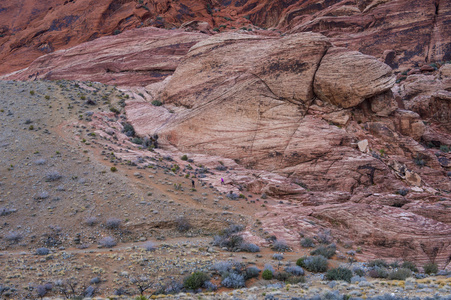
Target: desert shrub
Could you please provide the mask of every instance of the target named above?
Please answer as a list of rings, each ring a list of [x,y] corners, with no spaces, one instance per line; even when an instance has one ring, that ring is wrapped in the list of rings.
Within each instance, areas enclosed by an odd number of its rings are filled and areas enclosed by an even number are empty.
[[[183,283],[173,280],[168,283],[162,288],[162,294],[177,294],[181,292],[183,288]],[[205,283],[204,284],[205,286]]]
[[[135,130],[133,126],[131,124],[127,123],[122,123],[123,127],[122,131],[125,135],[130,137],[135,135]]]
[[[147,251],[152,252],[150,251],[155,251],[156,249],[156,247],[155,243],[154,243],[150,241],[146,242],[143,246],[143,248]]]
[[[258,268],[254,266],[252,266],[245,269],[244,276],[246,280],[252,278],[257,278],[261,270]]]
[[[427,263],[427,264],[423,266],[424,272],[425,273],[429,275],[432,274],[436,274],[438,272],[438,268],[437,264],[431,263]]]
[[[16,212],[16,210],[14,209],[12,209],[4,207],[0,207],[0,216],[5,216],[10,214],[14,212]]]
[[[88,226],[93,226],[97,224],[98,223],[98,219],[95,217],[90,217],[86,219],[85,222]]]
[[[332,242],[332,238],[330,230],[322,230],[324,231],[319,232],[316,237],[317,241],[322,244],[330,244]]]
[[[444,145],[440,145],[440,151],[444,152],[445,153],[451,152],[450,151],[450,146]]]
[[[235,193],[231,192],[227,194],[226,197],[230,200],[237,200],[239,197],[239,195]]]
[[[276,260],[280,260],[279,261],[284,259],[284,257],[282,253],[276,253],[272,255],[272,259]]]
[[[288,266],[285,268],[285,272],[289,273],[296,276],[300,276],[304,275],[304,271],[302,267],[295,265],[297,266]]]
[[[190,275],[185,278],[183,284],[185,288],[195,290],[201,288],[204,284],[205,282],[209,280],[209,276],[205,273],[200,271],[196,271]]]
[[[272,265],[268,264],[265,264],[264,266],[264,270],[270,270],[273,274],[275,271]]]
[[[242,245],[244,240],[243,240],[242,236],[235,234],[231,235],[218,235],[214,236],[214,237],[213,245],[216,246],[228,248],[226,249],[230,251],[235,251],[239,250],[241,245]]]
[[[23,235],[17,232],[9,232],[5,237],[6,240],[12,243],[17,243],[21,240],[23,239]]]
[[[424,157],[419,154],[416,154],[418,155],[414,158],[414,162],[417,166],[422,167],[426,165],[426,160],[425,162]]]
[[[368,276],[372,277],[373,278],[387,278],[389,274],[386,268],[375,267],[377,268],[368,271]]]
[[[45,287],[44,285],[39,285],[35,288],[37,296],[42,299],[47,293],[48,291]]]
[[[285,241],[281,240],[275,240],[271,248],[275,251],[282,252],[286,252],[291,251],[291,249],[287,244]]]
[[[222,275],[223,274],[233,272],[237,273],[241,273],[242,271],[243,266],[240,262],[234,261],[221,261],[216,263],[211,267],[212,271],[214,271]]]
[[[46,162],[46,160],[44,159],[37,159],[34,163],[37,165],[44,165]]]
[[[44,247],[36,249],[36,254],[39,255],[48,255],[49,253],[49,249]]]
[[[411,270],[413,272],[418,272],[418,268],[416,267],[415,263],[408,261],[404,261],[401,266],[403,268]]]
[[[273,277],[273,272],[271,270],[267,269],[265,269],[262,274],[262,278],[266,280],[271,280]]]
[[[221,232],[221,235],[229,236],[230,235],[243,231],[245,227],[243,225],[233,224],[232,224]]]
[[[157,106],[161,106],[163,103],[161,101],[157,100],[153,100],[151,103],[152,105]]]
[[[187,218],[183,216],[184,217],[178,217],[175,221],[175,223],[177,231],[181,232],[185,232],[192,228],[192,226]]]
[[[106,248],[111,248],[117,245],[116,241],[113,237],[109,236],[103,238],[99,241],[99,245]]]
[[[400,268],[396,270],[389,273],[388,278],[388,279],[393,280],[404,280],[412,276],[412,272],[410,269],[404,268]]]
[[[338,267],[340,268],[334,268],[327,271],[326,275],[326,279],[329,280],[341,280],[349,282],[351,282],[352,275],[352,271],[346,268]]]
[[[301,246],[305,248],[311,248],[315,246],[314,241],[313,239],[309,238],[302,238],[300,242]]]
[[[367,262],[367,266],[371,268],[372,267],[383,267],[387,268],[388,267],[388,263],[384,260],[380,259],[376,259],[378,260],[375,260]]]
[[[143,140],[142,139],[138,137],[134,137],[131,141],[133,143],[138,145],[142,145],[143,144]]]
[[[359,268],[354,268],[353,271],[356,275],[361,277],[365,276],[365,271],[363,269]]]
[[[327,271],[328,266],[328,262],[326,258],[320,255],[316,256],[305,257],[298,259],[297,264],[298,265],[306,269],[311,272],[323,272]]]
[[[113,166],[113,167],[110,168],[111,173],[112,172],[116,172],[117,170],[117,168]]]
[[[410,189],[404,188],[400,189],[396,192],[396,193],[402,196],[406,196],[408,194],[409,190]]]
[[[92,298],[94,295],[95,291],[95,287],[91,286],[89,286],[85,289],[84,293],[84,297],[88,298]]]
[[[205,281],[203,286],[206,290],[210,292],[212,291],[216,291],[218,288],[218,286],[210,281]]]
[[[114,290],[113,295],[117,296],[121,296],[126,294],[127,293],[125,289],[123,287],[119,287],[119,288]]]
[[[119,228],[121,224],[121,220],[116,218],[110,218],[106,221],[105,226],[108,229],[117,229]]]
[[[62,175],[57,171],[51,171],[47,173],[45,177],[45,180],[48,182],[56,181],[62,178]]]
[[[252,243],[247,243],[243,242],[239,247],[242,251],[253,253],[260,252],[260,248],[256,245]]]
[[[233,273],[228,273],[223,279],[222,277],[221,285],[225,287],[232,288],[237,288],[244,287],[245,285],[245,280],[243,275],[232,272]]]
[[[223,165],[218,165],[220,166],[217,166],[214,168],[218,171],[226,171],[227,169],[227,167]]]
[[[336,246],[333,244],[326,246],[321,246],[314,250],[309,253],[312,255],[321,255],[329,259],[330,258],[336,253]]]
[[[188,156],[186,154],[182,156],[181,159],[181,160],[186,161],[188,160]]]
[[[46,199],[50,196],[48,192],[46,191],[42,191],[35,195],[34,199],[37,200],[42,200]]]
[[[100,277],[95,277],[90,280],[90,284],[99,284],[101,281]]]
[[[284,282],[290,278],[291,276],[291,274],[283,271],[281,272],[277,272],[274,274],[274,278],[278,280],[278,281],[282,281]]]

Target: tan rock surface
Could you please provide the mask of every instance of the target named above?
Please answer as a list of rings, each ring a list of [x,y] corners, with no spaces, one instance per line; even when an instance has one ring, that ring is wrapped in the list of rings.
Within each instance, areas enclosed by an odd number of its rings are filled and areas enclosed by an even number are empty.
[[[32,63],[28,68],[3,78],[6,79],[22,80],[37,79],[45,79],[49,80],[62,79],[69,79],[85,81],[96,81],[108,84],[127,86],[143,86],[162,80],[173,73],[180,61],[192,46],[208,36],[200,33],[191,33],[178,30],[169,31],[156,28],[143,28],[131,30],[115,36],[100,38],[66,50],[57,51],[41,57]]]
[[[344,108],[348,108],[356,106],[366,99],[377,95],[389,90],[395,84],[395,78],[390,67],[370,56],[364,55],[362,53],[349,51],[343,48],[331,48],[323,58],[315,76],[314,85],[315,94],[322,100]]]

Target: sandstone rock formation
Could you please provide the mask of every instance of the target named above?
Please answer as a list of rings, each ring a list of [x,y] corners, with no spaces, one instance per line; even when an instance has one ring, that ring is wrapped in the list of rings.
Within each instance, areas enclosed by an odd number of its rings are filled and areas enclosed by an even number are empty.
[[[161,146],[187,152],[228,157],[249,168],[253,175],[235,182],[244,188],[284,199],[297,200],[302,206],[298,209],[274,207],[268,212],[277,211],[278,218],[265,217],[265,229],[290,241],[302,227],[297,227],[299,218],[311,217],[320,220],[324,227],[333,228],[337,237],[353,239],[365,246],[368,255],[388,257],[407,257],[421,261],[435,260],[443,266],[447,264],[447,255],[451,242],[448,237],[451,227],[445,215],[451,210],[447,205],[439,207],[447,213],[435,214],[436,193],[441,193],[447,202],[451,184],[446,176],[446,154],[436,155],[419,143],[426,129],[418,114],[411,111],[397,109],[391,89],[395,80],[390,68],[374,58],[344,49],[333,47],[326,37],[313,33],[302,33],[278,38],[253,35],[223,34],[206,39],[193,46],[171,77],[160,84],[146,87],[152,99],[162,100],[166,109],[139,102],[127,105],[127,116],[141,136],[159,134]],[[290,181],[266,179],[258,175],[259,169],[272,172]],[[430,203],[422,205],[424,212],[415,209],[419,194]],[[359,151],[358,142],[367,140],[365,149]],[[407,196],[395,194],[405,189],[409,192]],[[344,80],[338,80],[335,74],[343,74]],[[371,70],[366,70],[365,65],[371,66]],[[347,58],[334,60],[337,56]],[[282,213],[284,224],[280,223]],[[323,95],[331,95],[332,100]]]
[[[445,0],[342,1],[338,0],[320,2],[312,0],[301,1],[271,0],[238,0],[211,2],[196,0],[167,1],[157,0],[146,0],[140,3],[130,0],[121,1],[109,0],[47,1],[27,0],[25,1],[3,1],[0,6],[0,74],[6,74],[26,67],[39,56],[56,50],[65,49],[102,36],[116,34],[133,28],[151,26],[170,29],[181,26],[188,30],[199,30],[204,32],[237,30],[242,28],[263,34],[274,34],[270,30],[259,30],[259,27],[276,29],[282,32],[301,32],[314,31],[329,37],[334,44],[384,59],[391,67],[406,66],[416,63],[450,60],[451,46],[450,32],[451,4]]]
[[[116,36],[104,37],[77,46],[66,50],[61,50],[42,56],[36,60],[27,68],[9,75],[5,79],[24,80],[45,79],[49,80],[64,79],[87,81],[98,81],[104,83],[125,86],[144,86],[163,79],[174,72],[179,62],[193,45],[206,38],[206,35],[198,33],[191,33],[178,30],[169,31],[155,28],[142,28],[128,31]]]
[[[321,100],[329,102],[339,107],[348,108],[356,106],[366,99],[383,93],[391,89],[395,82],[395,78],[390,67],[383,63],[376,60],[371,56],[364,55],[358,52],[350,51],[344,48],[331,48],[323,58],[315,76],[314,83],[315,93]]]

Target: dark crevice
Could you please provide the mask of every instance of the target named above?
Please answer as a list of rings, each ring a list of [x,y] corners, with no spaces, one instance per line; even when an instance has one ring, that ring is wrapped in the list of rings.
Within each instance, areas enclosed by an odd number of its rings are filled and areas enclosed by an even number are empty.
[[[426,54],[425,61],[427,63],[433,60],[432,58],[434,55],[432,52],[434,47],[433,42],[434,44],[434,33],[436,29],[437,22],[437,18],[439,13],[440,7],[440,0],[435,0],[434,4],[435,8],[430,34],[429,38],[430,38],[429,44],[428,47]]]
[[[314,84],[316,77],[316,75],[321,65],[323,59],[326,55],[328,51],[332,46],[329,46],[328,48],[327,46],[321,57],[319,61],[316,69],[313,75],[312,84],[311,82],[312,87],[312,91],[314,96],[311,100],[312,103],[314,99],[318,98],[318,97],[315,93]],[[307,110],[308,112],[308,109]]]

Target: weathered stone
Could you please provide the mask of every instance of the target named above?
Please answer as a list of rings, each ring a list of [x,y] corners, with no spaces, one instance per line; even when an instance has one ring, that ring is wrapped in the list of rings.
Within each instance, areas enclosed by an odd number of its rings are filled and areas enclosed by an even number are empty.
[[[391,68],[387,65],[370,56],[342,48],[331,48],[323,58],[315,76],[314,85],[315,94],[321,99],[343,108],[355,107],[366,99],[383,93],[389,90],[394,84],[396,79],[392,72]]]
[[[406,181],[410,184],[416,186],[421,186],[422,182],[421,178],[417,173],[410,171],[407,170],[405,173]]]
[[[192,46],[207,37],[207,35],[196,33],[191,33],[180,30],[169,31],[155,28],[142,28],[124,32],[119,35],[104,37],[77,46],[66,50],[57,51],[43,56],[34,61],[28,68],[5,77],[4,79],[22,80],[35,79],[45,79],[49,80],[66,79],[85,81],[97,81],[107,84],[112,84],[126,86],[143,86],[160,81],[173,73],[180,61]]]
[[[368,150],[368,140],[364,139],[366,140],[359,141],[358,144],[357,144],[360,151],[366,153]]]

